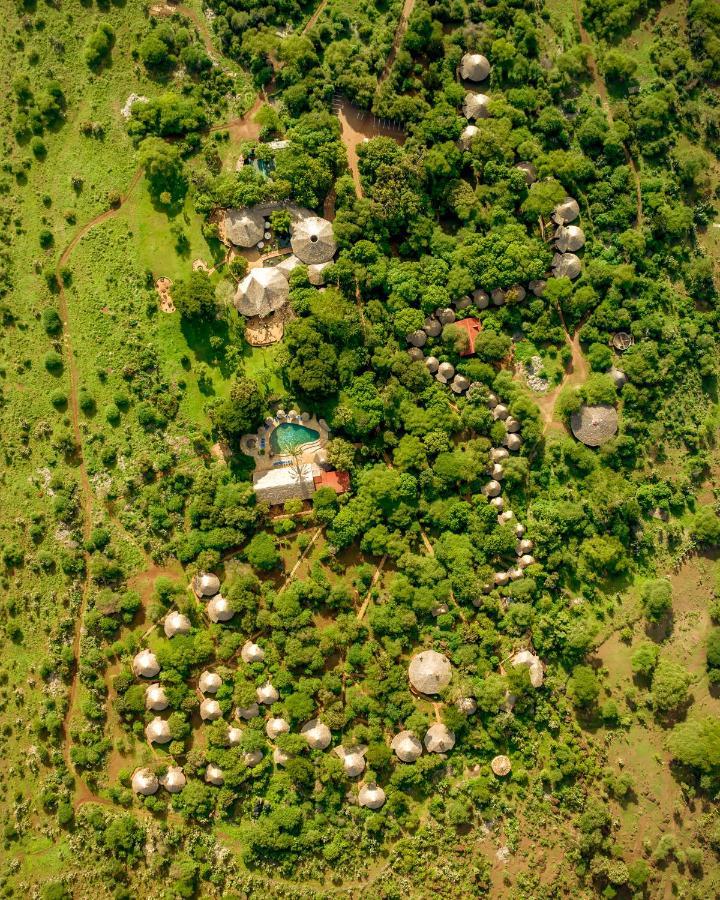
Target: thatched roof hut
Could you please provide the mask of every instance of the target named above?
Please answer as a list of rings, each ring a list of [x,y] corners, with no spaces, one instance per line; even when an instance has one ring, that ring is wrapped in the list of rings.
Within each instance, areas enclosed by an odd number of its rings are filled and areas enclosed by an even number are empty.
[[[442,330],[442,324],[438,319],[433,316],[429,316],[424,322],[423,329],[428,337],[435,337],[439,336]]]
[[[479,288],[472,292],[472,297],[474,305],[479,309],[484,309],[488,307],[490,302],[490,298],[487,292]]]
[[[257,702],[266,705],[271,705],[279,699],[279,693],[275,687],[269,682],[257,688],[256,693]]]
[[[324,269],[331,263],[327,262],[312,264],[308,265],[308,279],[313,286],[321,286],[325,284]]]
[[[358,777],[364,770],[366,765],[364,755],[367,749],[365,746],[346,748],[341,745],[337,745],[333,750],[334,754],[338,756],[342,761],[345,774],[349,777]]]
[[[463,103],[463,113],[467,119],[475,119],[488,118],[490,114],[489,109],[490,97],[483,93],[468,92],[465,96]]]
[[[482,489],[482,492],[487,496],[491,498],[499,496],[502,490],[502,488],[498,481],[494,480],[490,480]]]
[[[242,739],[243,735],[243,729],[239,728],[236,726],[229,726],[227,733],[228,742],[231,747],[239,745]]]
[[[448,383],[455,375],[455,370],[453,365],[448,362],[441,362],[435,376],[436,380],[437,380],[444,384]]]
[[[160,717],[156,717],[145,727],[145,735],[148,742],[162,744],[168,743],[172,739],[168,722]]]
[[[265,651],[258,644],[248,640],[241,649],[241,658],[243,662],[249,664],[263,661],[265,657]]]
[[[262,760],[264,754],[259,750],[254,751],[250,751],[243,754],[243,760],[246,765],[250,768],[257,766]]]
[[[553,276],[557,278],[562,277],[573,279],[577,278],[580,274],[582,269],[582,264],[578,256],[572,253],[556,253],[552,260],[551,265]]]
[[[407,336],[407,341],[412,347],[420,348],[424,346],[427,341],[427,333],[422,329],[418,329]]]
[[[617,434],[618,426],[618,415],[616,409],[607,403],[598,405],[583,405],[580,410],[571,415],[571,429],[576,438],[586,445],[593,447],[601,446]]]
[[[289,294],[289,285],[286,276],[277,267],[253,268],[239,284],[234,299],[234,304],[239,313],[247,317],[259,317],[264,318],[280,308],[287,302]]]
[[[132,774],[131,784],[133,792],[145,796],[156,794],[159,786],[159,782],[155,774],[149,768],[139,768]]]
[[[475,138],[479,134],[479,130],[477,126],[469,124],[463,129],[459,139],[460,148],[466,151],[470,149]]]
[[[484,55],[477,53],[467,53],[462,57],[459,69],[460,79],[478,82],[483,81],[489,76],[491,69],[490,63]]]
[[[537,180],[537,169],[532,163],[526,162],[519,162],[515,167],[523,173],[527,185],[529,186]]]
[[[289,723],[284,718],[278,717],[273,717],[267,721],[265,729],[267,735],[271,740],[275,740],[280,734],[288,733],[290,729]]]
[[[264,217],[252,209],[229,209],[225,211],[224,226],[225,235],[230,242],[237,246],[248,248],[253,246],[263,239],[265,227],[264,222]]]
[[[207,767],[205,773],[205,781],[210,784],[217,786],[222,786],[224,783],[224,774],[221,768],[214,764],[210,763]]]
[[[386,796],[384,790],[376,784],[370,783],[361,787],[358,794],[358,801],[359,805],[372,810],[376,810],[382,807],[385,802]]]
[[[511,769],[511,760],[505,755],[498,755],[493,758],[490,765],[493,772],[496,776],[503,777],[510,773]]]
[[[247,707],[236,707],[236,716],[244,720],[249,720],[253,718],[258,717],[260,713],[258,702],[254,702]]]
[[[308,745],[311,749],[323,750],[327,748],[331,742],[332,736],[329,727],[317,719],[313,719],[304,725],[300,731],[307,741]]]
[[[205,698],[200,705],[200,712],[201,718],[205,721],[213,721],[222,717],[222,710],[218,702],[214,699]]]
[[[181,767],[175,766],[170,766],[165,774],[159,779],[161,784],[170,794],[180,793],[185,786],[187,780]]]
[[[206,612],[209,618],[214,624],[231,620],[234,616],[234,612],[230,605],[229,601],[221,595],[216,595],[207,603]]]
[[[425,358],[425,364],[428,370],[431,374],[435,374],[437,372],[439,365],[439,361],[435,356],[430,356]]]
[[[451,731],[442,723],[435,722],[429,727],[424,739],[424,743],[428,752],[437,753],[443,753],[447,752],[453,748],[455,744],[455,734]]]
[[[292,757],[292,755],[278,747],[275,747],[273,751],[273,759],[274,763],[278,766],[285,766]]]
[[[415,347],[411,347],[408,351],[408,356],[414,361],[420,361],[424,358],[424,354],[421,348]]]
[[[144,649],[134,656],[132,666],[133,672],[137,677],[150,678],[155,677],[160,671],[160,666],[154,653],[148,649]]]
[[[583,229],[575,225],[561,226],[556,229],[554,237],[556,248],[562,253],[579,251],[585,244],[586,239]]]
[[[201,573],[193,578],[193,588],[198,595],[202,597],[211,597],[218,593],[220,589],[220,580],[217,575],[210,573]]]
[[[163,627],[166,637],[171,638],[177,635],[183,635],[189,633],[191,629],[191,623],[188,617],[177,611],[172,611],[165,618]]]
[[[215,694],[222,684],[222,678],[216,673],[206,670],[201,673],[198,684],[199,690],[204,694]]]
[[[439,694],[450,683],[452,676],[452,669],[451,664],[447,657],[433,650],[426,650],[415,655],[409,664],[408,673],[409,680],[413,688],[420,693],[431,695]]]
[[[161,711],[167,708],[169,702],[164,688],[158,683],[148,686],[145,695],[145,706],[147,710],[154,711]]]
[[[565,225],[570,223],[577,219],[580,214],[579,206],[576,200],[571,197],[566,197],[561,203],[557,205],[553,211],[552,216],[553,221],[559,225]]]
[[[544,671],[542,662],[539,657],[526,649],[518,652],[513,656],[511,662],[513,666],[524,666],[529,669],[530,677],[530,681],[533,687],[538,688],[543,685],[544,675]]]
[[[422,744],[411,730],[405,730],[395,735],[391,743],[391,747],[400,761],[408,763],[413,762],[419,758],[422,754]]]
[[[311,216],[300,220],[293,227],[291,238],[291,245],[294,253],[304,264],[318,264],[328,262],[333,258],[336,248],[332,224],[326,219],[315,216]]]
[[[460,712],[466,715],[473,715],[477,710],[477,701],[472,697],[462,697],[457,700],[455,705]]]

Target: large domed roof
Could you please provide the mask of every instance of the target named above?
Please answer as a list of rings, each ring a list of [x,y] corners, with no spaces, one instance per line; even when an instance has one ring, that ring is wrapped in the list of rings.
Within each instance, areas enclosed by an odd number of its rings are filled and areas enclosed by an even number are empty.
[[[330,261],[333,257],[336,247],[332,224],[326,219],[315,216],[311,216],[297,222],[292,230],[291,245],[294,253],[304,264],[318,264]]]

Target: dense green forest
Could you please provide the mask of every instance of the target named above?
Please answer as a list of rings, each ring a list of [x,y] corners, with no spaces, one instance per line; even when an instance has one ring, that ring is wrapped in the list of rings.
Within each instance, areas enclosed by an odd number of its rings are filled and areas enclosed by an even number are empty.
[[[720,5],[716,2],[456,0],[189,1],[183,4],[122,0],[11,0],[0,36],[3,63],[0,283],[3,512],[0,516],[0,897],[66,898],[317,897],[720,897],[720,476],[718,384],[720,294]]]

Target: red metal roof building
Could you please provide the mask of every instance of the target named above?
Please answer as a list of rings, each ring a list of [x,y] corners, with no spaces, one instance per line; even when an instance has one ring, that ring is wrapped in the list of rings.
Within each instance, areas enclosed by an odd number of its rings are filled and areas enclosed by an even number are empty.
[[[325,471],[321,474],[314,477],[314,484],[316,489],[323,487],[330,487],[338,494],[344,493],[350,489],[350,478],[349,473],[345,472],[331,471]]]
[[[459,355],[464,356],[470,356],[475,354],[475,339],[482,329],[480,321],[473,317],[469,317],[455,322],[454,325],[462,329],[467,333],[468,339],[468,347]]]

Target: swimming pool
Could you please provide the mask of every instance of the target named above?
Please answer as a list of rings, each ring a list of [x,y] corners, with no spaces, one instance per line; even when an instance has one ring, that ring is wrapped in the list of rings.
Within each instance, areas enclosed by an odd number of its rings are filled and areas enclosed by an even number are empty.
[[[272,432],[270,436],[270,446],[273,453],[277,454],[288,453],[304,445],[317,440],[320,436],[317,430],[299,424],[288,422],[284,422],[279,424]]]

